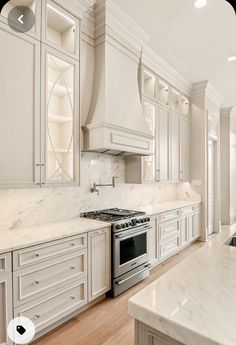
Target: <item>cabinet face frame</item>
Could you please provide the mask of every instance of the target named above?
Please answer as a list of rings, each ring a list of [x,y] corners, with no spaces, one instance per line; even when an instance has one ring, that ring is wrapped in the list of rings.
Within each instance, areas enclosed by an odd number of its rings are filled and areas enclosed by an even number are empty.
[[[55,49],[77,60],[79,60],[80,54],[80,31],[81,27],[80,23],[80,19],[75,16],[56,2],[55,2],[51,0],[42,0],[42,42]],[[47,6],[48,4],[52,6],[58,12],[62,13],[62,16],[66,16],[67,17],[75,22],[75,37],[74,48],[75,46],[74,52],[71,52],[47,39]]]
[[[15,32],[6,25],[0,22],[0,30],[4,31],[8,34],[13,36],[20,40],[22,40],[34,46],[34,57],[31,58],[34,59],[34,97],[33,104],[34,102],[33,110],[34,108],[33,119],[33,132],[32,137],[34,137],[34,146],[33,150],[34,154],[32,158],[32,174],[33,176],[32,181],[26,182],[16,181],[18,182],[12,182],[0,183],[0,188],[34,188],[40,186],[40,167],[41,163],[40,156],[40,103],[40,42],[27,35],[20,33]]]
[[[80,118],[79,114],[80,112],[79,79],[80,73],[79,66],[79,62],[50,47],[46,45],[42,44],[42,56],[41,60],[42,72],[41,95],[41,107],[42,111],[41,126],[41,144],[42,148],[41,153],[42,168],[41,185],[49,187],[72,186],[79,185],[80,150],[79,152],[80,136]],[[74,181],[63,181],[47,182],[46,176],[47,176],[46,170],[47,166],[46,158],[47,144],[47,125],[48,111],[47,102],[48,98],[47,89],[47,55],[52,55],[59,59],[60,59],[74,66],[74,80],[73,103],[74,108],[73,119],[73,171]]]
[[[9,274],[4,274],[0,276],[0,284],[3,288],[4,299],[3,304],[4,310],[0,311],[0,314],[2,311],[3,315],[3,320],[4,324],[0,326],[1,327],[3,326],[5,337],[4,342],[2,343],[0,338],[0,345],[13,345],[12,341],[8,338],[7,332],[7,328],[8,324],[13,317],[12,312],[12,286],[11,273]]]

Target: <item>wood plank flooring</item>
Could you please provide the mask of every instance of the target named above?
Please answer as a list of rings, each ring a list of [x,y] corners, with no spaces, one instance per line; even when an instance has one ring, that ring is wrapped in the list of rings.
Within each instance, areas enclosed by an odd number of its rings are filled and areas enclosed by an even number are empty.
[[[100,302],[77,316],[48,334],[34,342],[33,345],[134,345],[134,321],[128,314],[127,305],[128,307],[128,300],[130,297],[168,271],[173,267],[204,245],[204,242],[197,242],[152,270],[150,277],[129,290],[115,299],[108,298]]]

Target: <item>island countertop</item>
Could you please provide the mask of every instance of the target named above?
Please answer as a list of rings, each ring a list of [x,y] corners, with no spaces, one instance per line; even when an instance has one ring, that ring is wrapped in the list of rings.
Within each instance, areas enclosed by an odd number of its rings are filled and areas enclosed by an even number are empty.
[[[137,320],[186,345],[236,345],[236,248],[224,245],[225,240],[236,231],[236,227],[231,227],[230,232],[227,227],[220,236],[219,234],[195,253],[157,280],[138,293],[129,300],[129,313]]]

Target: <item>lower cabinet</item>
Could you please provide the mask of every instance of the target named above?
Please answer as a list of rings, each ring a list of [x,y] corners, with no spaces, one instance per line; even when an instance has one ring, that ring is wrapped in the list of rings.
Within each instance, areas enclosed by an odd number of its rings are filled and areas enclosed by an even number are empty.
[[[107,228],[96,231],[90,232],[88,235],[88,292],[89,290],[88,297],[89,301],[93,300],[110,290],[111,286],[111,242],[110,229]]]
[[[151,228],[149,232],[149,238],[148,242],[149,248],[149,261],[152,266],[154,266],[159,262],[163,261],[172,256],[192,242],[196,240],[200,237],[200,205],[195,205],[197,206],[193,206],[160,214],[151,218]]]
[[[12,284],[11,273],[6,273],[8,274],[0,274],[0,345],[11,345],[12,343],[7,334],[7,328],[8,324],[12,318]]]

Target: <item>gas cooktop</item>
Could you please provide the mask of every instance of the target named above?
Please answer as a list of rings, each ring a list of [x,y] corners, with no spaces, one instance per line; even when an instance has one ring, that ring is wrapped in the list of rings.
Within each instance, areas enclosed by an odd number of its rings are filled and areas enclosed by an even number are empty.
[[[103,221],[112,222],[116,222],[122,220],[136,217],[140,216],[145,215],[145,212],[135,211],[116,208],[110,208],[112,209],[107,209],[89,212],[82,213],[81,216],[87,218],[95,219]]]

